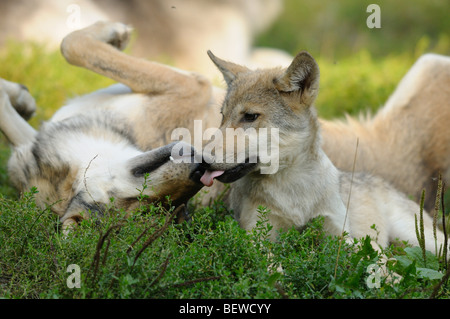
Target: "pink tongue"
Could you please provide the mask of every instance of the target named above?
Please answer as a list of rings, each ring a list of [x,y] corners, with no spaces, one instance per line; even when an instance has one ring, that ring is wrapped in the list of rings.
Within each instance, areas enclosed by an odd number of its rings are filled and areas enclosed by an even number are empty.
[[[204,185],[209,187],[213,185],[213,179],[220,176],[225,172],[223,171],[212,171],[206,170],[200,180]]]

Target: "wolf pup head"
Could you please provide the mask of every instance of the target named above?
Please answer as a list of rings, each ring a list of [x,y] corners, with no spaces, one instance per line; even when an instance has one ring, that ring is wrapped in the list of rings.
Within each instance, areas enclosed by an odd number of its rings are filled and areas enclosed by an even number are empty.
[[[211,186],[214,178],[227,184],[233,182],[248,174],[267,174],[274,173],[289,164],[290,158],[288,145],[295,145],[306,149],[314,143],[318,143],[316,110],[312,107],[318,93],[320,73],[318,65],[312,56],[308,53],[303,51],[298,54],[287,69],[280,68],[251,70],[246,67],[222,60],[208,50],[208,55],[221,72],[228,87],[227,93],[221,109],[223,117],[221,125],[217,133],[209,144],[203,149],[205,173],[200,180],[207,186]]]

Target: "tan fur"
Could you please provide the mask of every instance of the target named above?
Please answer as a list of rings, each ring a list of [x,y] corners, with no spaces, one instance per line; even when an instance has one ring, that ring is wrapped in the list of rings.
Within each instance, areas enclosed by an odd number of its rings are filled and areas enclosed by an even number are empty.
[[[146,94],[145,99],[137,112],[130,114],[129,120],[136,128],[139,145],[144,146],[149,144],[149,139],[155,136],[159,139],[162,133],[167,137],[175,127],[187,127],[192,126],[192,118],[203,118],[208,122],[215,119],[217,109],[205,110],[205,105],[218,105],[214,99],[210,82],[200,75],[176,70],[161,64],[130,56],[118,51],[107,42],[111,38],[125,48],[128,39],[115,39],[121,36],[128,37],[131,30],[120,24],[116,24],[116,28],[125,28],[125,30],[117,30],[104,28],[105,23],[98,23],[85,29],[71,33],[63,41],[61,45],[61,51],[69,63],[78,66],[83,67],[127,85],[133,92]],[[177,110],[177,117],[174,117],[168,110]],[[147,130],[158,127],[156,132]],[[86,50],[86,48],[95,48],[95,50]],[[165,107],[157,107],[161,105]]]
[[[209,185],[209,177],[215,172],[221,174],[216,177],[219,181],[232,183],[229,204],[241,226],[248,230],[256,226],[259,218],[257,208],[261,205],[270,210],[269,220],[273,227],[272,238],[276,238],[276,231],[293,227],[301,228],[312,218],[320,215],[325,217],[325,228],[330,234],[338,235],[345,231],[352,237],[359,238],[369,235],[378,245],[387,246],[391,241],[398,240],[407,241],[414,245],[419,245],[415,231],[415,217],[420,211],[419,206],[380,178],[365,173],[353,174],[339,171],[332,163],[321,147],[321,136],[316,113],[313,104],[318,94],[319,78],[319,69],[317,64],[307,52],[301,52],[294,59],[291,65],[285,70],[273,69],[252,71],[222,60],[210,54],[213,61],[222,72],[228,85],[228,92],[222,108],[223,118],[220,130],[224,131],[228,128],[242,128],[275,127],[280,130],[279,152],[270,156],[281,164],[279,169],[271,175],[263,173],[259,155],[257,163],[236,161],[238,154],[224,162],[216,155],[213,163],[204,162],[206,180]],[[428,250],[432,251],[434,247],[432,220],[430,216],[425,216],[424,229]],[[442,247],[444,242],[444,234],[437,229],[437,247]],[[219,142],[213,141],[218,149],[222,147]],[[242,152],[247,152],[250,145],[246,145]],[[350,151],[346,156],[353,157]],[[221,145],[225,148],[227,141]]]
[[[419,201],[422,189],[426,188],[426,208],[431,211],[434,207],[434,202],[437,186],[437,179],[440,171],[446,181],[450,180],[450,135],[448,131],[450,116],[450,58],[429,54],[421,57],[413,66],[400,83],[383,108],[372,118],[356,120],[349,117],[346,122],[326,121],[321,121],[325,151],[337,167],[347,171],[351,171],[353,163],[347,155],[354,152],[357,137],[359,140],[359,147],[355,170],[367,172],[381,176],[390,182],[397,188]]]

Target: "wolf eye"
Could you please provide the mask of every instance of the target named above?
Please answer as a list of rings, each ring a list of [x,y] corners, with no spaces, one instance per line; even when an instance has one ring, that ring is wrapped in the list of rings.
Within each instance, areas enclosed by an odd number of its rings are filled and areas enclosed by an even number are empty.
[[[258,118],[260,114],[246,113],[245,113],[242,119],[243,122],[253,122]]]

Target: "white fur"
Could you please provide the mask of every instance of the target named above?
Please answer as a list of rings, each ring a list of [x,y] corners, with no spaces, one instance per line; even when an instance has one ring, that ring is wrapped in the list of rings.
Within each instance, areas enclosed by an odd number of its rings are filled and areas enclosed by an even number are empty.
[[[280,145],[280,167],[277,173],[261,175],[257,172],[246,176],[233,184],[230,196],[230,203],[242,227],[246,229],[252,229],[258,220],[257,208],[261,205],[271,209],[269,219],[275,230],[304,226],[309,220],[320,215],[327,217],[326,227],[332,234],[337,234],[347,229],[344,224],[346,209],[339,194],[339,172],[320,148],[316,154],[311,154],[302,148],[302,142],[309,137],[301,135],[291,139],[288,143],[285,138]],[[276,232],[272,232],[272,237],[276,236]]]
[[[130,159],[144,153],[125,142],[100,141],[96,138],[85,135],[76,136],[74,135],[64,142],[72,146],[70,150],[64,147],[60,148],[61,152],[60,155],[75,166],[79,167],[78,173],[75,184],[73,186],[75,192],[87,191],[92,200],[102,203],[108,203],[110,196],[112,188],[117,197],[122,198],[137,196],[136,184],[131,183],[127,183],[130,179],[128,166],[126,164]]]

